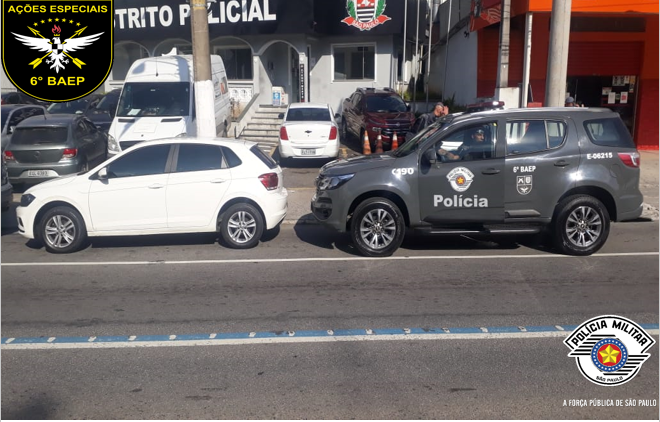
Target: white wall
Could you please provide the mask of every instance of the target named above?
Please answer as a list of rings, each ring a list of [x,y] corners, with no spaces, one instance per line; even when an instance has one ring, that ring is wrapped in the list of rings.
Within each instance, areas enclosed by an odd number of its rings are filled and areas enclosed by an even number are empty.
[[[350,38],[326,38],[312,45],[312,58],[316,58],[316,65],[311,69],[310,86],[312,102],[324,102],[329,104],[335,112],[341,113],[341,106],[343,99],[349,96],[359,87],[389,87],[393,76],[392,72],[393,48],[393,36],[369,37],[361,37],[357,43]],[[353,81],[334,81],[334,62],[332,58],[331,44],[362,44],[364,43],[376,43],[376,49],[375,80]]]
[[[14,86],[6,75],[6,74],[3,69],[0,73],[0,86],[1,92],[10,92],[17,91],[16,87]]]

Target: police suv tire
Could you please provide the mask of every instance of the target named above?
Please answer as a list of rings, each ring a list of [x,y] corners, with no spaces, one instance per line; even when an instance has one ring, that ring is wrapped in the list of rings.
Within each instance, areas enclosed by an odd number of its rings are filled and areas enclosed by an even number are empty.
[[[610,216],[605,206],[597,199],[591,196],[583,195],[574,195],[565,199],[557,205],[553,229],[554,245],[560,252],[568,255],[585,256],[595,253],[604,245],[608,237],[610,229]]]
[[[56,254],[60,254],[71,253],[79,250],[85,243],[87,239],[87,232],[85,223],[78,211],[71,207],[67,206],[58,206],[47,211],[41,219],[38,230],[38,238],[43,244],[48,252]]]
[[[378,197],[368,199],[359,204],[355,210],[351,219],[351,236],[354,244],[362,255],[372,257],[385,257],[390,256],[400,247],[405,235],[405,222],[400,210],[393,202],[385,198]],[[369,239],[379,244],[379,239],[385,239],[380,235],[374,239],[374,233],[367,231],[371,229],[378,230],[382,230],[386,233],[390,232],[391,238],[387,244],[383,245],[374,245],[369,243]],[[376,226],[379,222],[381,226]]]
[[[220,230],[222,238],[229,247],[236,249],[248,249],[256,246],[259,242],[263,233],[265,224],[260,212],[252,205],[247,203],[239,203],[231,206],[224,212],[221,219]]]

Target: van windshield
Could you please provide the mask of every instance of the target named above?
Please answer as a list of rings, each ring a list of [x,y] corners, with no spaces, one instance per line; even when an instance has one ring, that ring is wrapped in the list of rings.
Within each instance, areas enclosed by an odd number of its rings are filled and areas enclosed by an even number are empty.
[[[117,117],[164,116],[185,116],[189,115],[190,103],[190,84],[187,82],[155,82],[151,83],[126,83],[122,91],[117,112]]]

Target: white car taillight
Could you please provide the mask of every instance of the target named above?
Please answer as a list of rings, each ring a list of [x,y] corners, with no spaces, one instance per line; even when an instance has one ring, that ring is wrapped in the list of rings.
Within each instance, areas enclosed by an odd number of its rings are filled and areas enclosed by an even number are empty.
[[[259,179],[263,185],[267,190],[273,190],[277,189],[279,181],[279,179],[277,173],[268,173],[259,176]]]
[[[283,140],[289,140],[287,131],[285,127],[283,125],[280,129],[280,139]]]
[[[333,140],[337,139],[338,132],[337,127],[333,126],[332,125],[329,136],[329,140]]]

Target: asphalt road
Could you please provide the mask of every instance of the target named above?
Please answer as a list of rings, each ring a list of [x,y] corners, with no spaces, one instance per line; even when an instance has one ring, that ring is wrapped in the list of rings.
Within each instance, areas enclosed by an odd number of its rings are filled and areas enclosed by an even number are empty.
[[[285,226],[268,236],[258,248],[248,251],[231,250],[218,245],[213,236],[161,236],[95,240],[89,248],[70,256],[50,255],[14,233],[2,235],[2,337],[124,336],[293,331],[435,327],[571,326],[603,314],[619,314],[641,324],[658,324],[658,222],[614,223],[609,241],[598,255],[580,258],[559,256],[526,238],[515,246],[458,237],[442,238],[409,236],[392,259],[364,259],[355,253],[347,237],[310,225]],[[563,400],[658,399],[658,344],[650,350],[652,356],[632,382],[611,389],[592,384],[582,376],[559,337],[502,338],[476,335],[468,339],[395,340],[309,343],[295,339],[290,343],[102,349],[22,350],[2,349],[2,418],[201,419],[234,418],[371,418],[606,419],[656,419],[658,406],[563,406]]]

